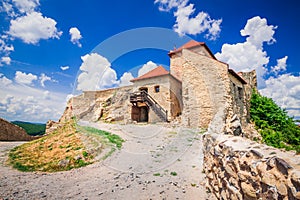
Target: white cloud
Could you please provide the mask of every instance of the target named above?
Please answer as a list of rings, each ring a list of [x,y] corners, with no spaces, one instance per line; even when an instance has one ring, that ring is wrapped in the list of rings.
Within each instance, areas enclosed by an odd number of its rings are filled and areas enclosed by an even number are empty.
[[[218,37],[221,30],[220,26],[222,22],[222,19],[215,20],[211,18],[209,14],[205,12],[201,12],[197,13],[195,17],[191,17],[195,12],[194,4],[188,3],[188,0],[155,0],[154,3],[159,3],[159,11],[169,11],[175,9],[174,15],[176,19],[176,23],[173,27],[174,31],[181,35],[189,34],[194,35],[200,34],[206,32],[207,32],[205,36],[207,39],[214,40]]]
[[[3,12],[8,13],[6,14],[10,17],[14,17],[16,15],[13,8],[13,5],[10,3],[3,1],[2,4],[2,6],[0,6],[0,12]]]
[[[2,52],[6,54],[8,54],[12,51],[14,51],[14,49],[13,45],[7,45],[5,41],[4,40],[0,38],[0,52]]]
[[[64,71],[69,69],[69,66],[61,66],[61,68],[60,66],[61,70],[63,70]]]
[[[44,87],[45,87],[45,82],[48,81],[54,81],[51,79],[52,78],[48,76],[43,73],[42,73],[39,78],[41,86]]]
[[[154,3],[157,4],[158,2],[159,6],[159,10],[161,11],[165,11],[167,12],[174,8],[176,8],[180,6],[185,6],[188,2],[188,0],[155,0]]]
[[[111,65],[108,60],[104,57],[96,53],[91,53],[81,57],[82,61],[83,61],[80,67],[81,73],[78,77],[77,82],[77,90],[96,90],[103,89],[116,86],[119,82],[117,80],[117,75],[115,71],[111,67]]]
[[[20,71],[16,71],[15,76],[15,80],[17,83],[31,85],[33,81],[38,79],[37,76],[30,73],[27,74]]]
[[[79,30],[77,29],[79,28],[73,27],[71,29],[70,27],[69,33],[71,37],[70,41],[74,44],[76,44],[79,46],[77,47],[82,47],[82,46],[79,40],[83,37],[82,36]]]
[[[7,86],[0,84],[0,89],[1,93],[0,98],[0,115],[6,119],[11,120],[19,120],[37,122],[45,122],[50,119],[54,120],[58,120],[64,111],[66,95],[60,93],[50,92],[46,90],[37,89],[26,85],[19,85],[13,83]]]
[[[246,25],[243,30],[240,31],[241,35],[244,36],[248,36],[246,41],[254,45],[258,48],[262,48],[263,43],[266,42],[269,44],[276,42],[276,41],[273,37],[277,28],[276,26],[270,25],[267,24],[267,20],[264,18],[260,18],[259,15],[248,20]]]
[[[0,85],[4,86],[8,86],[8,85],[12,84],[12,81],[6,77],[2,74],[0,72]]]
[[[39,42],[39,40],[44,39],[55,38],[59,39],[62,33],[62,32],[57,30],[56,25],[56,21],[52,19],[47,17],[43,17],[41,13],[37,12],[30,12],[32,13],[28,13],[24,16],[19,17],[16,19],[10,21],[10,27],[8,33],[10,36],[21,39],[24,42],[28,44],[35,44]]]
[[[216,53],[216,58],[224,62],[228,63],[230,68],[234,69],[236,71],[246,71],[257,70],[258,82],[259,87],[264,87],[264,76],[267,71],[267,66],[269,63],[269,58],[266,51],[265,52],[262,45],[266,42],[269,44],[273,43],[276,40],[272,37],[274,36],[276,27],[272,25],[268,25],[266,20],[259,17],[253,17],[247,21],[247,23],[244,28],[240,31],[243,36],[248,36],[245,42],[241,43],[233,44],[226,44],[226,43],[222,46],[221,53]]]
[[[16,6],[18,10],[22,13],[27,13],[32,12],[40,5],[39,0],[12,0],[13,2]]]
[[[260,90],[261,94],[265,96],[272,98],[277,104],[283,108],[286,108],[290,116],[294,116],[300,119],[300,78],[299,74],[298,76],[290,74],[284,74],[277,77],[271,77],[267,80],[266,81],[266,86],[265,88]]]
[[[125,72],[120,79],[120,83],[119,86],[125,86],[132,85],[133,83],[129,81],[135,78],[133,76],[130,72]]]
[[[1,58],[0,67],[2,62],[3,63],[7,65],[10,65],[11,61],[11,58],[7,56],[5,56]]]
[[[205,36],[209,39],[215,40],[219,34],[221,30],[220,25],[222,21],[221,19],[217,20],[211,19],[208,13],[203,12],[199,12],[194,18],[190,16],[194,14],[195,10],[195,9],[193,4],[189,4],[188,6],[183,7],[179,7],[177,11],[173,14],[176,18],[176,22],[174,26],[174,31],[181,35],[189,34],[193,35],[200,34],[206,31],[208,31],[207,35]]]
[[[157,67],[157,64],[153,63],[155,62],[149,61],[141,67],[138,72],[138,77],[141,76],[154,69]]]
[[[47,90],[43,92],[43,99],[50,99],[51,97],[50,96],[50,92]]]
[[[272,72],[276,75],[278,75],[278,73],[286,71],[287,64],[286,64],[288,57],[289,56],[286,56],[280,59],[277,59],[277,65],[273,67],[271,67],[271,72]]]

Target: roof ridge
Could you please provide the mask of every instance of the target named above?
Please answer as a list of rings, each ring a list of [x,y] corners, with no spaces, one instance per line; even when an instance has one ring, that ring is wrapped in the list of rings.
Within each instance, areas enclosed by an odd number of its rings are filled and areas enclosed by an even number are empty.
[[[129,81],[131,81],[131,82],[144,79],[155,77],[159,76],[166,75],[170,74],[169,71],[168,71],[161,65],[159,65],[159,66],[140,76]]]

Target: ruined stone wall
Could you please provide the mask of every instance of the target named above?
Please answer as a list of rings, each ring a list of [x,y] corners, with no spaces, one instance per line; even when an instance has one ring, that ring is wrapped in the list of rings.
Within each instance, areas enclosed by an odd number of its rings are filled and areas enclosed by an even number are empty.
[[[247,115],[245,117],[246,122],[250,122],[250,102],[253,90],[257,90],[257,78],[256,71],[254,70],[250,72],[239,72],[239,75],[248,83],[244,86],[245,94],[245,102]]]
[[[194,52],[198,54],[198,55],[202,55],[207,57],[212,58],[211,54],[210,54],[204,46],[200,45],[201,46],[196,46],[192,48],[189,48],[189,50]]]
[[[245,85],[247,84],[242,84],[238,79],[231,74],[229,74],[230,80],[231,81],[230,88],[230,93],[232,97],[232,111],[237,117],[241,126],[247,126],[247,122],[248,122],[246,119],[248,115],[248,111],[246,106],[247,102],[245,101],[247,101],[245,93]],[[226,123],[230,125],[230,121],[232,121],[232,117],[229,122]]]
[[[78,119],[82,119],[90,121],[96,121],[100,120],[109,121],[117,121],[126,120],[131,118],[130,113],[131,115],[131,105],[129,101],[129,94],[133,91],[132,86],[123,87],[110,89],[99,91],[84,91],[81,95],[74,97],[69,100],[65,109],[64,113],[58,122],[64,122],[68,120],[74,116]]]
[[[182,81],[183,69],[183,65],[185,62],[185,61],[182,57],[182,52],[183,51],[171,54],[170,55],[170,73],[179,80]],[[212,58],[212,57],[208,51],[206,50],[204,46],[198,46],[191,48],[188,50],[197,53],[197,55],[201,55],[207,57]]]
[[[24,129],[5,120],[1,118],[0,119],[0,141],[28,141],[39,138],[40,137],[35,137],[28,135]]]
[[[200,127],[207,128],[210,123],[216,115],[223,115],[222,119],[226,118],[226,109],[232,104],[232,100],[230,96],[230,82],[227,65],[218,61],[205,56],[200,55],[189,50],[183,49],[182,52],[182,58],[186,61],[183,65],[182,85],[183,109],[182,119],[183,125],[193,127]],[[213,127],[215,128],[223,130],[224,120],[221,119],[219,127]]]
[[[182,101],[182,82],[177,79],[171,76],[170,79],[170,95],[171,101],[171,116],[173,119],[182,113],[183,104]]]
[[[182,81],[182,75],[183,65],[185,62],[185,61],[182,57],[181,58],[182,54],[180,51],[179,53],[173,54],[170,56],[170,74],[177,78],[178,80]]]
[[[219,134],[212,134],[203,135],[204,169],[207,178],[206,187],[219,199],[229,200],[240,199],[269,199],[267,200],[276,199],[300,199],[300,155],[296,155],[295,152],[286,152],[236,136]]]

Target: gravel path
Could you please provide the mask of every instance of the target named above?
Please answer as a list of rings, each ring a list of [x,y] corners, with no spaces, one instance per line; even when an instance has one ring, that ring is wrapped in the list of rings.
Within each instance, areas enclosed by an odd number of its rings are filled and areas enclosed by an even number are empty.
[[[86,167],[65,172],[49,173],[26,173],[17,171],[9,167],[4,165],[5,158],[9,149],[21,144],[23,142],[0,142],[0,199],[113,199],[131,199],[129,200],[141,199],[215,199],[207,193],[204,186],[205,180],[202,171],[202,160],[203,160],[201,135],[200,135],[189,129],[173,129],[158,125],[128,125],[106,124],[98,124],[86,122],[80,122],[81,125],[87,125],[106,130],[119,135],[126,140],[121,149],[105,160],[101,162],[97,162]]]

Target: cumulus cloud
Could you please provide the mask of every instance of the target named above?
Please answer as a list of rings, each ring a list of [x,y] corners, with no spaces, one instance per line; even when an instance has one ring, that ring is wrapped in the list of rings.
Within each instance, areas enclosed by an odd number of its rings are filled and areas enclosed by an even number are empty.
[[[294,116],[300,119],[300,78],[299,74],[298,76],[290,74],[283,74],[277,77],[271,77],[267,80],[266,81],[266,87],[264,88],[259,91],[263,94],[261,95],[267,96],[273,99],[278,105],[287,110],[290,116]]]
[[[12,37],[21,39],[24,43],[31,44],[36,44],[42,39],[56,38],[59,39],[62,33],[62,32],[57,30],[56,25],[57,24],[55,20],[47,17],[43,17],[41,13],[37,12],[30,12],[32,13],[28,13],[24,16],[19,17],[10,21],[10,25],[8,33]]]
[[[51,79],[52,78],[48,76],[43,73],[42,73],[39,78],[41,86],[44,87],[45,87],[45,82],[48,81],[54,81]]]
[[[50,99],[51,98],[50,94],[51,93],[47,90],[43,92],[43,99]]]
[[[61,66],[60,69],[64,71],[69,69],[69,66]]]
[[[200,34],[206,32],[205,36],[207,39],[214,40],[218,37],[221,30],[220,26],[222,22],[222,19],[215,20],[211,18],[209,14],[205,12],[201,12],[197,13],[195,17],[191,17],[195,14],[194,4],[190,4],[188,0],[155,0],[154,3],[159,5],[159,11],[169,11],[173,9],[175,10],[174,15],[176,19],[176,23],[173,27],[174,31],[181,35],[189,34],[194,35]]]
[[[141,67],[138,72],[138,76],[141,76],[154,69],[157,67],[157,64],[153,63],[155,62],[149,61]]]
[[[15,5],[20,12],[23,13],[28,13],[33,11],[40,5],[39,0],[12,0]]]
[[[162,11],[168,12],[169,11],[174,8],[175,8],[186,5],[188,2],[188,0],[155,0],[154,2],[155,4],[159,4],[159,10]]]
[[[30,73],[27,74],[20,71],[16,71],[15,76],[15,80],[17,83],[30,85],[34,82],[33,81],[38,79],[37,76]]]
[[[277,28],[277,26],[269,25],[268,26],[267,21],[265,18],[261,18],[258,16],[248,19],[247,23],[244,28],[240,32],[242,36],[248,36],[246,41],[252,44],[258,48],[262,48],[264,42],[267,42],[269,45],[277,41],[274,38],[275,31]]]
[[[77,47],[82,47],[82,46],[79,40],[83,37],[82,36],[79,30],[77,29],[79,28],[73,27],[71,29],[70,27],[69,33],[71,37],[70,41],[74,44],[76,44],[79,46]]]
[[[7,86],[0,84],[1,95],[0,96],[0,115],[6,119],[11,120],[19,120],[37,122],[45,122],[50,119],[54,120],[58,120],[64,110],[65,104],[64,100],[66,96],[65,94],[50,92],[46,90],[37,89],[26,85],[21,85],[13,83]]]
[[[280,59],[277,59],[277,65],[273,67],[271,67],[271,72],[272,72],[276,75],[278,75],[278,73],[286,71],[287,64],[286,64],[288,57],[289,56],[286,56]]]
[[[106,58],[96,53],[91,53],[81,57],[82,61],[83,61],[80,67],[81,72],[77,80],[77,90],[96,90],[108,88],[113,87],[119,84],[117,80],[117,75],[115,71],[111,68],[111,64],[110,63]]]
[[[221,53],[216,53],[216,58],[224,62],[228,63],[231,68],[237,71],[250,71],[256,69],[258,77],[258,83],[261,88],[265,86],[264,80],[264,76],[267,71],[267,66],[269,63],[269,58],[266,51],[264,51],[263,46],[264,43],[271,44],[275,41],[274,37],[276,27],[272,25],[268,25],[266,19],[257,16],[248,20],[245,26],[241,31],[241,36],[247,36],[246,41],[242,43],[232,44],[226,44],[226,43],[222,46]]]
[[[2,63],[7,64],[5,65],[10,65],[11,61],[11,58],[7,56],[5,56],[1,58],[0,67]]]
[[[120,79],[120,83],[119,86],[125,86],[132,85],[133,83],[129,81],[135,78],[133,76],[130,72],[125,72]]]
[[[0,37],[0,54],[1,52],[5,54],[6,55],[10,55],[8,54],[12,51],[14,51],[14,49],[13,45],[10,45],[6,44],[6,42],[2,39]]]
[[[12,81],[6,77],[2,74],[0,72],[0,85],[4,86],[8,86],[8,85],[12,84]]]

